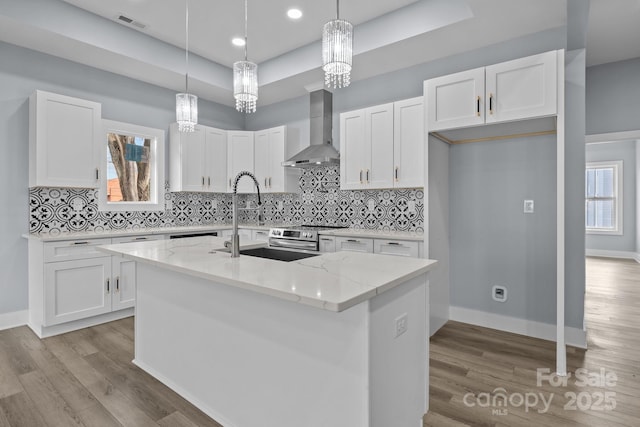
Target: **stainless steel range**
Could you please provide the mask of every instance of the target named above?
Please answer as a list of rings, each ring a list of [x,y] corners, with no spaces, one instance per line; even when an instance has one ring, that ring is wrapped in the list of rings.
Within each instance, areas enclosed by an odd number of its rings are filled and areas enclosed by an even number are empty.
[[[319,252],[319,237],[318,233],[321,231],[345,228],[347,227],[332,226],[300,225],[302,226],[294,226],[283,228],[271,228],[269,234],[269,246],[273,247],[300,251]]]

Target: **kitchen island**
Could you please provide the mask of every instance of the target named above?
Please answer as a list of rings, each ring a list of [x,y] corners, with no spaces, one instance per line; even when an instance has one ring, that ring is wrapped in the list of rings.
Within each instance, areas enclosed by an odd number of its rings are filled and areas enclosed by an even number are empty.
[[[292,262],[284,262],[242,255],[233,259],[223,248],[224,238],[200,237],[177,240],[119,244],[102,247],[104,251],[135,260],[137,277],[134,363],[177,392],[226,427],[276,426],[280,427],[359,426],[421,427],[428,400],[428,273],[436,261],[349,252],[331,253]],[[261,245],[246,242],[243,247]]]

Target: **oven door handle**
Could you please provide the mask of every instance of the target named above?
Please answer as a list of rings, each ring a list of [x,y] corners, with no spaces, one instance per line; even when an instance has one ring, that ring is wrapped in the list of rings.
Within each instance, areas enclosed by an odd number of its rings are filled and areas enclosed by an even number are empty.
[[[269,246],[274,247],[279,247],[293,249],[308,250],[317,251],[317,247],[315,242],[291,241],[283,239],[275,239],[271,238],[269,241]]]

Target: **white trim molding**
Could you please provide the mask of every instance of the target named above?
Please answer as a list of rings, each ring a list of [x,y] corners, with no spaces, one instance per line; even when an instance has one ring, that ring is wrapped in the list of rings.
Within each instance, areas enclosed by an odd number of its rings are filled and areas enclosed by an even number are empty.
[[[503,331],[556,342],[556,325],[492,313],[455,306],[450,306],[450,320]],[[586,331],[578,328],[569,327],[565,327],[565,340],[567,345],[583,349],[587,349]]]
[[[597,134],[585,135],[585,141],[587,144],[618,141],[640,139],[640,130],[631,130],[633,131],[613,132],[609,133]]]
[[[22,310],[18,311],[0,314],[0,330],[3,330],[21,326],[26,325],[28,320],[28,310]]]
[[[640,262],[640,253],[629,251],[604,250],[595,249],[586,249],[586,256],[599,257],[611,258],[628,259],[632,259]]]

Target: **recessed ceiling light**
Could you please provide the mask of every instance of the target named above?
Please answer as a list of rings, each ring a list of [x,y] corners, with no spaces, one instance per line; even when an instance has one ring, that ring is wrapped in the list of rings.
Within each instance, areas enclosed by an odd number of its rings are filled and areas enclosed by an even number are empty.
[[[302,11],[298,9],[294,8],[292,8],[287,11],[287,16],[292,19],[296,20],[302,17]]]
[[[235,46],[241,47],[245,45],[245,39],[240,37],[236,37],[232,39],[232,44]]]

